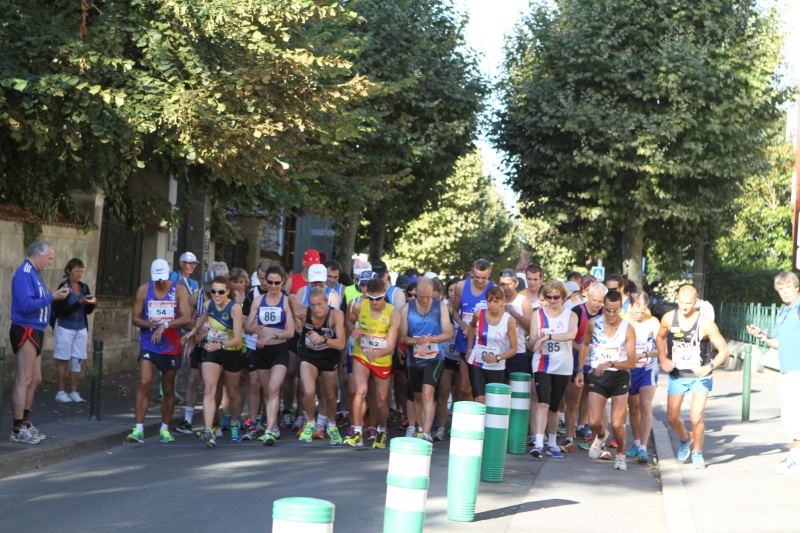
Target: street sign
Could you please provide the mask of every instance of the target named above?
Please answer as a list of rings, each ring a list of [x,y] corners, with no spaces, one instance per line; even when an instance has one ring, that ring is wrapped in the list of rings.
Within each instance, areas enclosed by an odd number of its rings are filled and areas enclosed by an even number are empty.
[[[599,281],[604,281],[605,275],[605,267],[601,266],[593,266],[591,271],[591,275],[594,277]]]

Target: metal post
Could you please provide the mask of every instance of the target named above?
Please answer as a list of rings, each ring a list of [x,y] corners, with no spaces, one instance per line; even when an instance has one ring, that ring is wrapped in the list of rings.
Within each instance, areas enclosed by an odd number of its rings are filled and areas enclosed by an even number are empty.
[[[3,404],[4,394],[5,358],[5,346],[0,346],[0,428],[4,427],[3,426],[3,420],[4,406]]]
[[[92,375],[91,398],[89,420],[93,417],[97,420],[101,420],[100,415],[101,391],[102,375],[103,341],[98,339],[94,341],[93,364]]]
[[[751,354],[752,348],[749,344],[745,349],[745,354],[743,362],[743,379],[742,402],[742,421],[746,422],[750,420],[750,407],[751,385]]]

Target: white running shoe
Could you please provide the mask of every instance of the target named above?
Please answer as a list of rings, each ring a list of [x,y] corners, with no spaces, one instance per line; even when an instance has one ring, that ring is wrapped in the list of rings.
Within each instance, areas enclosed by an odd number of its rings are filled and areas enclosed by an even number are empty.
[[[69,399],[74,403],[85,403],[85,401],[76,390],[73,392],[69,394]]]
[[[445,440],[446,428],[443,426],[439,426],[433,438],[434,441],[443,441]]]
[[[409,426],[406,430],[406,432],[405,437],[410,438],[415,438],[417,435],[416,430],[414,426]]]
[[[69,395],[64,391],[60,391],[56,394],[55,399],[55,401],[59,403],[72,403],[72,400],[71,400]]]
[[[626,457],[624,453],[617,453],[615,462],[614,469],[626,471],[627,469]]]
[[[14,443],[33,444],[38,444],[42,440],[35,436],[26,428],[22,428],[16,433],[12,431],[11,435],[9,440]]]
[[[589,449],[589,457],[592,459],[598,459],[602,452],[602,448],[605,441],[597,436],[592,443]]]

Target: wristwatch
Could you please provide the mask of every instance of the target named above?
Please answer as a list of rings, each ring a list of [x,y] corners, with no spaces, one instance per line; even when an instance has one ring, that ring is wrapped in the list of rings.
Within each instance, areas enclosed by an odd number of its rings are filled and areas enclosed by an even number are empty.
[[[610,367],[613,368],[615,368],[615,362],[613,361],[610,362]]]
[[[274,333],[274,338],[277,340],[279,338],[279,334],[278,333]]]
[[[496,361],[498,364],[501,360],[500,356],[498,355],[496,355]]]
[[[710,369],[712,372],[716,367],[716,366],[713,361],[709,363]]]

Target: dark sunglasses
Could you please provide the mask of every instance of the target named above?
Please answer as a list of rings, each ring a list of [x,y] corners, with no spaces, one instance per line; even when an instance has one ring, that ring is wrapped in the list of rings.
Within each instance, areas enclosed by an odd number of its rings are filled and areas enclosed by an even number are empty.
[[[267,279],[266,284],[271,286],[276,285],[281,285],[282,282],[280,281],[272,281],[268,280]]]
[[[372,296],[368,294],[366,296],[369,300],[374,301],[378,301],[383,299],[385,295],[385,293],[378,296]]]
[[[561,299],[561,295],[549,295],[545,297],[548,301],[556,301]]]
[[[505,270],[500,273],[500,277],[515,277],[515,272],[509,270]]]
[[[407,295],[411,298],[415,298],[417,297],[417,293],[407,293]]]
[[[227,293],[228,292],[227,289],[219,290],[215,290],[213,289],[209,291],[212,295],[214,294],[223,295]]]

